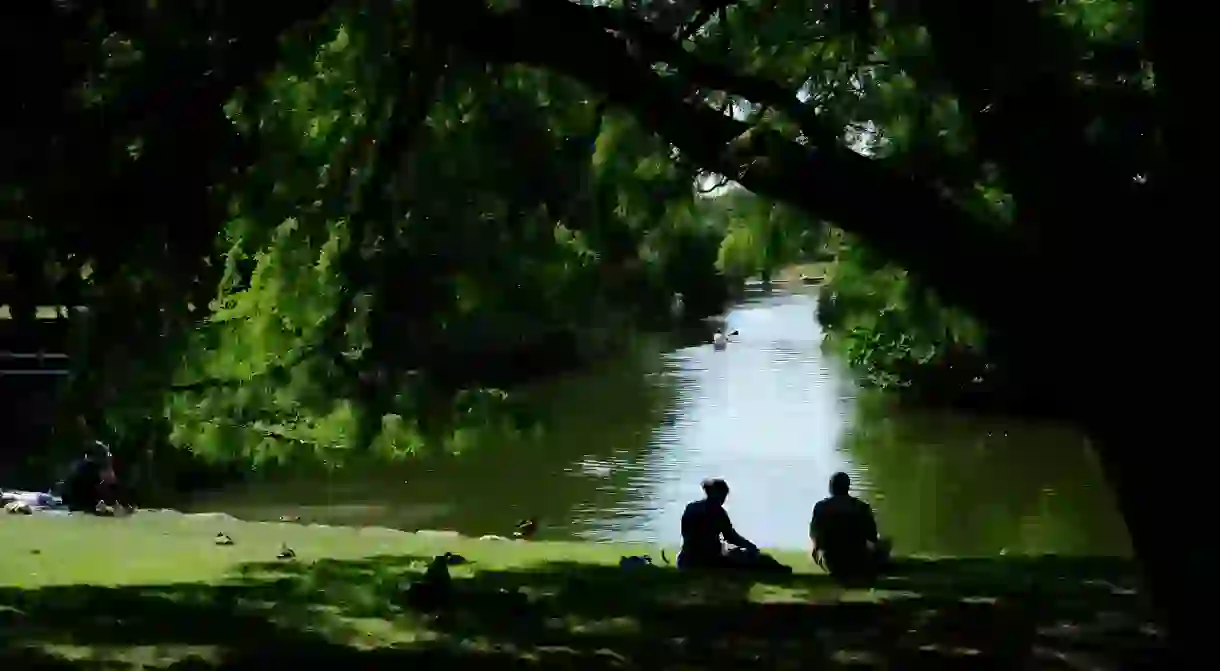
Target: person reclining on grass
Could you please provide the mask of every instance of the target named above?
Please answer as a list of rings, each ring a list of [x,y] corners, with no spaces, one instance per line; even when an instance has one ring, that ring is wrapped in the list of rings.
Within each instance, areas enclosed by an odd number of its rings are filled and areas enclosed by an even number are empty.
[[[850,478],[846,473],[838,472],[830,480],[830,496],[818,502],[814,507],[809,532],[813,547],[813,559],[833,576],[862,579],[872,578],[888,565],[891,544],[887,539],[879,537],[873,510],[867,503],[849,494]]]
[[[118,505],[117,494],[118,483],[110,450],[104,443],[95,440],[87,449],[85,455],[71,464],[68,475],[53,488],[55,494],[59,496],[70,511],[81,511],[101,513],[104,509],[98,503],[112,507]]]
[[[756,545],[736,532],[724,507],[730,489],[725,481],[719,478],[704,480],[702,486],[706,497],[686,506],[681,522],[683,545],[676,563],[680,569],[701,568],[726,568],[788,571],[792,570],[759,551]],[[722,540],[738,548],[728,552],[724,551]]]

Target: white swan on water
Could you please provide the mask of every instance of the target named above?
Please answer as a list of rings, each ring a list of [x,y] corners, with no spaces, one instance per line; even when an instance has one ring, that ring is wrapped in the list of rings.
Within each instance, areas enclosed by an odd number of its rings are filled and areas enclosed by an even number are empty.
[[[722,349],[728,344],[728,336],[734,336],[738,335],[738,331],[735,330],[727,335],[720,331],[716,331],[711,342],[716,349]]]

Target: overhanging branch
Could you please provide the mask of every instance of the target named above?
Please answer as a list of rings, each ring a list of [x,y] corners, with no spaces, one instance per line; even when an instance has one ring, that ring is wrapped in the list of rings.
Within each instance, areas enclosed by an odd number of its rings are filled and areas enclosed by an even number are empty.
[[[624,44],[596,21],[598,10],[561,0],[528,0],[515,9],[497,13],[479,2],[461,2],[447,6],[448,13],[436,6],[428,19],[431,30],[493,62],[530,64],[565,74],[606,95],[608,100],[631,111],[640,121],[706,169],[733,176],[747,189],[794,205],[859,235],[880,251],[933,285],[944,297],[997,324],[1010,322],[1017,306],[1028,302],[1015,280],[1029,265],[1011,237],[995,225],[975,220],[939,194],[933,187],[894,173],[875,161],[848,151],[821,151],[773,136],[753,138],[749,126],[700,103],[688,102],[682,87],[631,56]],[[717,72],[713,66],[702,63],[697,71],[710,79],[729,80],[731,73]],[[732,74],[743,82],[761,87],[766,83]]]
[[[984,156],[996,161],[1004,171],[1007,185],[1023,208],[1020,225],[1066,266],[1079,268],[1106,235],[1098,235],[1118,217],[1131,213],[1138,202],[1138,187],[1122,161],[1115,161],[1089,145],[1084,136],[1091,120],[1073,83],[1074,52],[1056,19],[1044,15],[1041,4],[1020,0],[996,0],[985,5],[962,0],[922,3],[918,12],[928,28],[938,64],[951,83],[973,125],[978,147]]]
[[[593,6],[586,9],[587,17],[572,16],[571,21],[581,20],[586,31],[598,28],[617,31],[626,35],[650,65],[665,63],[678,70],[683,78],[700,88],[713,89],[745,98],[759,106],[781,110],[797,123],[804,134],[819,147],[829,149],[839,145],[841,134],[821,123],[814,106],[800,102],[795,92],[767,79],[734,73],[727,66],[696,55],[646,21],[620,9],[607,6]]]

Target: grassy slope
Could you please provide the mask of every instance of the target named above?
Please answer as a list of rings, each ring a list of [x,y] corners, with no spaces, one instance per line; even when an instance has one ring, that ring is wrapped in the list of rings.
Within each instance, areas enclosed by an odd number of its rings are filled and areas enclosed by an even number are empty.
[[[142,512],[132,519],[0,517],[0,664],[7,668],[118,668],[142,666],[254,668],[294,662],[365,667],[408,665],[559,668],[788,668],[885,663],[905,669],[919,663],[984,668],[996,658],[1037,653],[1041,668],[1072,662],[1096,668],[1129,667],[1159,653],[1124,563],[1105,560],[1027,559],[907,561],[902,571],[873,590],[846,590],[816,573],[806,557],[779,555],[799,570],[794,578],[768,581],[691,578],[668,568],[628,571],[616,566],[620,555],[645,552],[658,556],[654,548],[614,544],[486,541],[380,530],[237,522],[231,519]],[[438,617],[422,616],[401,607],[401,584],[420,573],[423,561],[443,551],[456,551],[472,561],[453,570],[461,594],[454,609]],[[295,548],[296,561],[273,559],[282,542]],[[211,541],[219,530],[232,535],[236,545],[222,548]],[[501,588],[518,588],[528,602],[501,593]]]

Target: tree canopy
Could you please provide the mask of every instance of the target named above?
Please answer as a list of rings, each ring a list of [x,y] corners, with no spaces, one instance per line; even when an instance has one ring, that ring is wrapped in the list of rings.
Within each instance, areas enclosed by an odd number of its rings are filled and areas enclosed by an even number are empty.
[[[1142,232],[1153,221],[1181,222],[1202,197],[1201,171],[1186,169],[1185,61],[1180,16],[1147,1],[831,2],[820,5],[775,0],[578,3],[562,0],[413,2],[301,0],[270,11],[247,3],[25,3],[5,11],[4,66],[19,100],[4,131],[4,240],[24,304],[46,283],[90,308],[76,317],[77,387],[117,408],[169,407],[179,430],[205,431],[216,404],[238,404],[251,423],[286,437],[344,435],[410,445],[397,427],[427,416],[403,409],[445,397],[440,415],[458,419],[493,401],[492,358],[469,355],[462,343],[489,328],[495,343],[525,335],[506,313],[529,310],[531,343],[554,350],[590,347],[589,327],[629,309],[634,297],[712,286],[694,267],[713,267],[721,242],[698,217],[694,183],[718,174],[797,213],[808,227],[830,222],[847,233],[848,248],[886,301],[876,321],[849,329],[865,339],[933,323],[923,338],[977,346],[1092,434],[1157,593],[1178,595],[1158,516],[1172,512],[1142,485],[1171,467],[1147,462],[1132,435],[1177,415],[1165,397],[1135,399],[1129,388],[1173,389],[1187,380],[1183,366],[1161,362],[1117,372],[1128,296],[1114,289],[1119,260],[1141,254],[1116,227]],[[1177,280],[1167,305],[1189,293],[1203,244],[1179,229],[1179,254],[1147,263],[1151,276]]]

